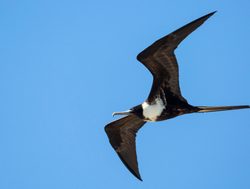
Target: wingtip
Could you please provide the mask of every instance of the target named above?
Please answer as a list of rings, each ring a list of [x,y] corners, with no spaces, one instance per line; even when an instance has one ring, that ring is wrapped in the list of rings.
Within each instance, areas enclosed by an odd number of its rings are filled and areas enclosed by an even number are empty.
[[[211,15],[211,16],[217,12],[217,10],[214,11],[208,14],[210,15]]]
[[[133,174],[138,180],[143,181],[139,173],[140,172],[136,173],[134,172]]]
[[[132,174],[138,179],[138,180],[143,181],[139,172],[139,170],[137,170],[137,171]]]
[[[217,12],[217,10],[212,12],[211,12],[202,17],[202,18],[206,20]]]
[[[136,178],[142,182],[144,181],[142,179],[139,172],[135,173],[137,172],[132,172],[132,173]]]
[[[142,178],[140,177],[136,177],[142,182],[143,182]]]
[[[123,157],[119,152],[118,155],[119,157],[123,163],[127,168],[138,180],[143,181],[140,175],[138,168],[138,166],[135,167],[137,168],[132,168]]]

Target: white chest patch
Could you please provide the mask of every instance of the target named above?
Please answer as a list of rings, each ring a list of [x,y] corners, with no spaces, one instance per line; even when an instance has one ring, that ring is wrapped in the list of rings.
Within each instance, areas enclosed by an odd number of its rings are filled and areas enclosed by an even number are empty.
[[[143,116],[149,121],[156,121],[157,117],[161,115],[162,112],[165,108],[163,101],[159,98],[156,98],[155,102],[151,104],[149,104],[146,102],[145,101],[142,105],[143,111]]]

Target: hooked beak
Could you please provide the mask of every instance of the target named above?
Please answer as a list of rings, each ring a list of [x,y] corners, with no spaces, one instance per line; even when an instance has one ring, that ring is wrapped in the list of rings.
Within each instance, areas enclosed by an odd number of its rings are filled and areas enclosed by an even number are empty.
[[[118,112],[114,112],[113,111],[112,116],[119,115],[130,115],[132,112],[132,110],[126,110],[128,111]]]

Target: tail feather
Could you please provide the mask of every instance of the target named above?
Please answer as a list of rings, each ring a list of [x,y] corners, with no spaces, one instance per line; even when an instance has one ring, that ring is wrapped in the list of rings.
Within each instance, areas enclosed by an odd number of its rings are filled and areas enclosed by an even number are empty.
[[[200,109],[196,112],[202,112],[200,113],[209,112],[223,111],[230,110],[234,110],[241,109],[250,108],[250,106],[248,105],[241,105],[239,106],[213,106],[215,107],[211,106],[197,106],[199,107],[196,107]]]

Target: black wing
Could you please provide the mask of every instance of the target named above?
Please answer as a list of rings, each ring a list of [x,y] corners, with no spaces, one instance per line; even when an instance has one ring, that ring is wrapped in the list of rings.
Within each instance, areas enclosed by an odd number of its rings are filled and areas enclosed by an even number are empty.
[[[130,115],[128,116],[127,116],[112,122],[105,126],[105,130],[108,136],[110,142],[113,148],[114,148],[121,160],[131,173],[140,180],[142,180],[139,172],[136,153],[136,147],[135,143],[136,133],[145,123],[143,120],[134,115]]]
[[[180,43],[185,38],[202,24],[211,16],[216,12],[212,12],[186,25],[164,37],[158,40],[139,54],[138,53],[137,59],[149,69],[153,76],[153,83],[148,99],[149,103],[153,101],[157,95],[160,95],[162,90],[164,92],[164,96],[167,93],[178,98],[184,102],[187,101],[182,97],[179,85],[179,74],[177,61],[175,56],[174,51]]]

